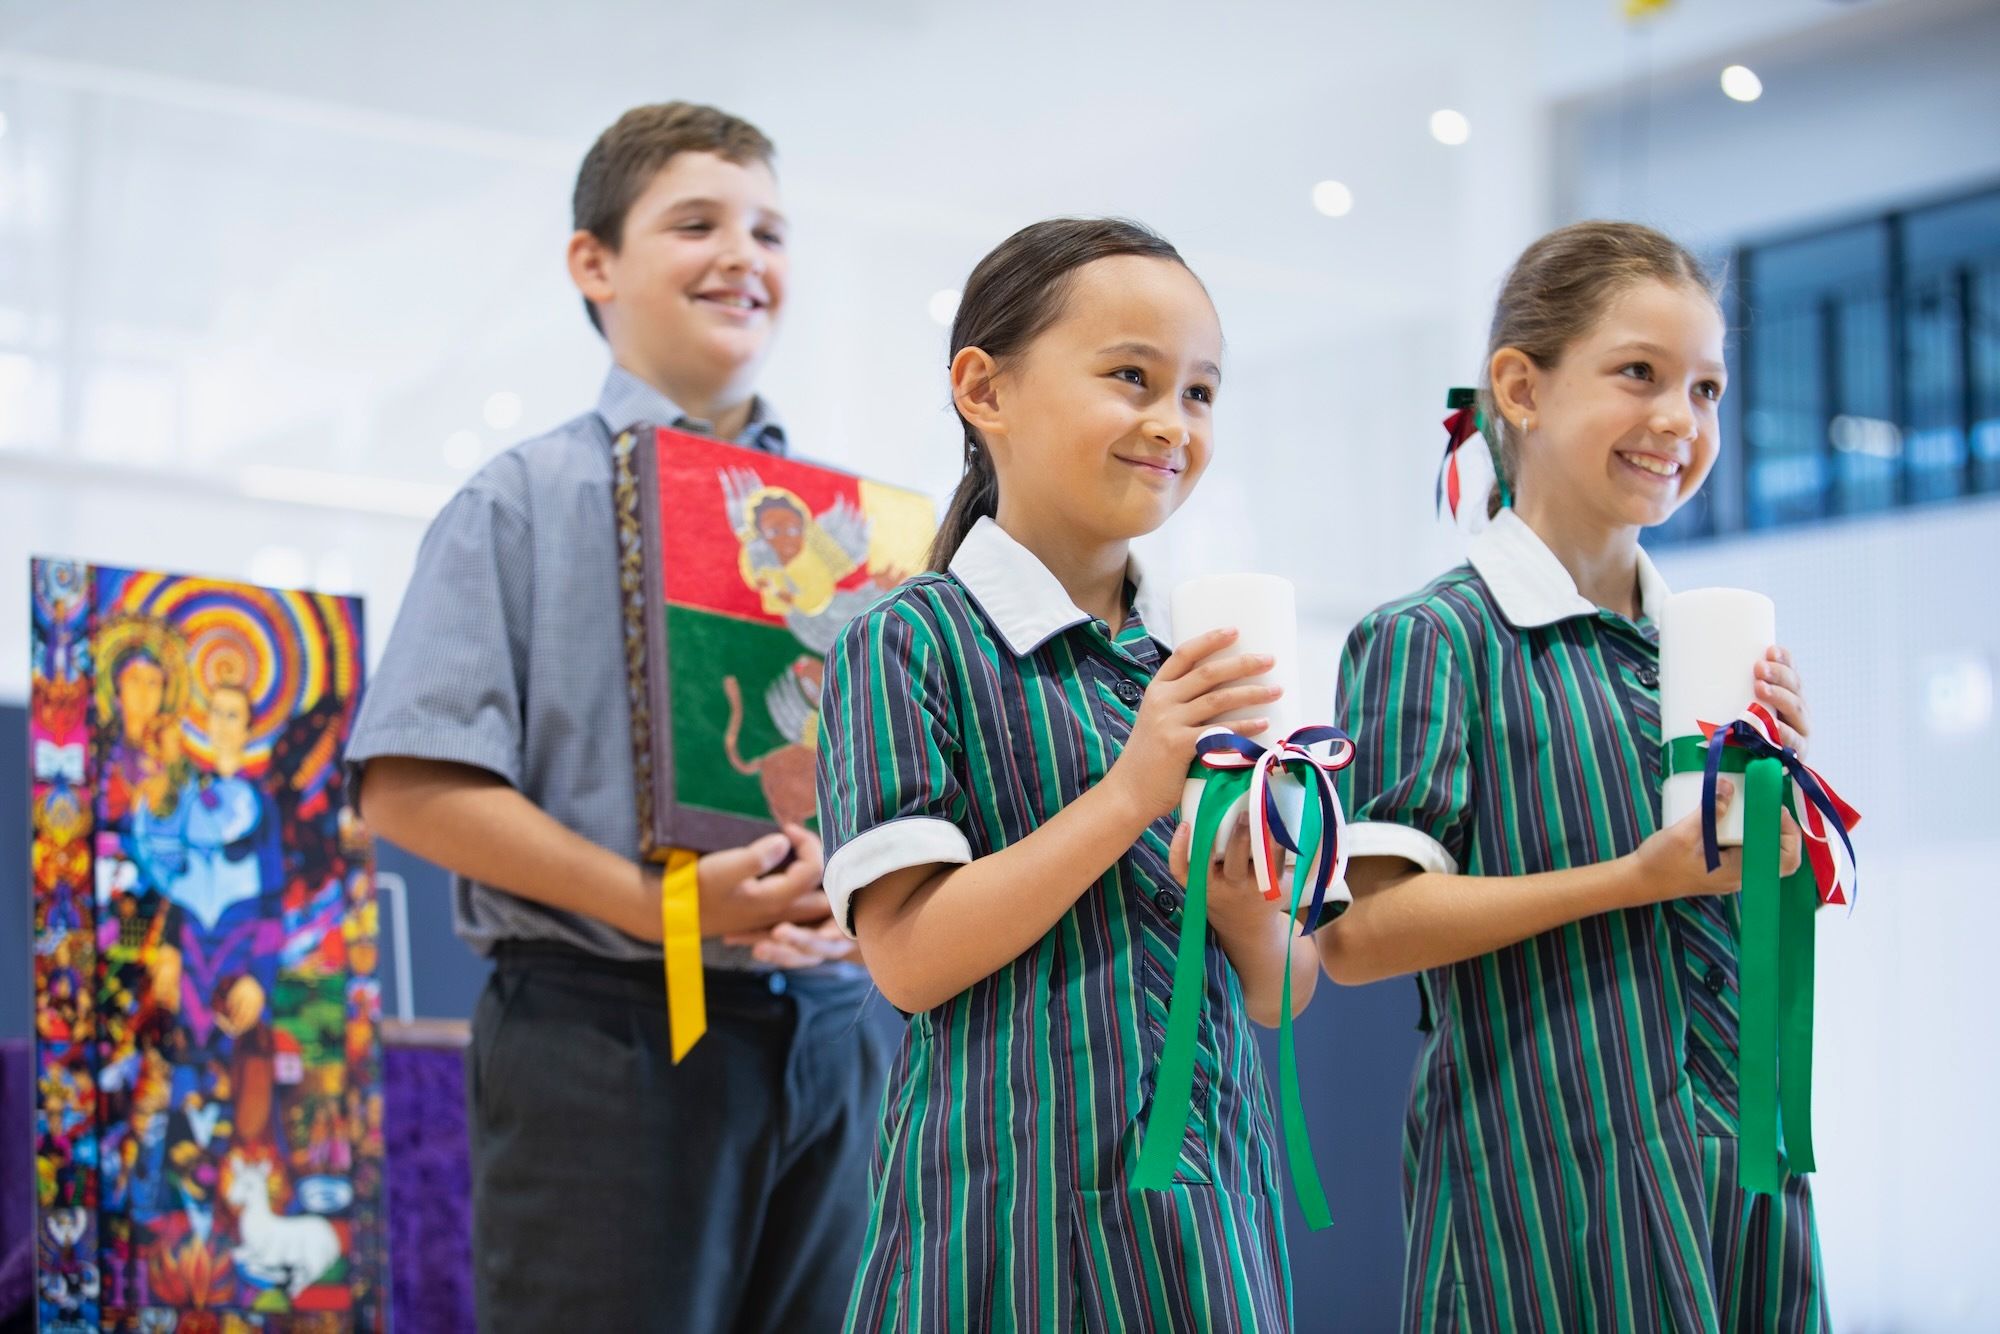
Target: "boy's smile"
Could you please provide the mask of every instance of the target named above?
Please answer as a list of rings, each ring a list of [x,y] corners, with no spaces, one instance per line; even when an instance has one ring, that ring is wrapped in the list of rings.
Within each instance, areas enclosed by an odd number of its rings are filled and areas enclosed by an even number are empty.
[[[584,295],[595,303],[616,362],[662,390],[691,415],[713,418],[723,409],[748,399],[783,309],[788,273],[785,220],[779,208],[775,176],[764,162],[737,163],[711,152],[687,151],[669,158],[631,205],[615,251],[581,233],[572,243],[572,273]]]

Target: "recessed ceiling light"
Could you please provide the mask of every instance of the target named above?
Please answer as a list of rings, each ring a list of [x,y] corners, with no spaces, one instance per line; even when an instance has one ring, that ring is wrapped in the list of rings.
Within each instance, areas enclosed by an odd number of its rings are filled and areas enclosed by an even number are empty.
[[[1452,146],[1464,144],[1468,140],[1470,132],[1469,122],[1463,114],[1455,110],[1446,108],[1433,112],[1429,121],[1431,134],[1439,143]]]
[[[1763,85],[1755,72],[1743,65],[1731,65],[1723,70],[1720,77],[1720,85],[1724,93],[1734,100],[1747,103],[1757,100],[1762,95]]]
[[[1324,180],[1314,185],[1311,196],[1314,207],[1322,214],[1329,217],[1343,217],[1351,211],[1354,201],[1352,191],[1344,183],[1333,180]]]

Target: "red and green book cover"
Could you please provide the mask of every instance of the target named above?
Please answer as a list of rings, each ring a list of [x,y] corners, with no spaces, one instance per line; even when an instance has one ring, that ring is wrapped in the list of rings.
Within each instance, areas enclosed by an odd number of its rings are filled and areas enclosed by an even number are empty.
[[[786,822],[812,823],[816,812],[814,784],[822,661],[850,619],[924,566],[937,518],[929,496],[821,466],[667,429],[646,428],[618,439],[616,491],[642,849],[657,860],[673,847],[702,851],[746,843]]]

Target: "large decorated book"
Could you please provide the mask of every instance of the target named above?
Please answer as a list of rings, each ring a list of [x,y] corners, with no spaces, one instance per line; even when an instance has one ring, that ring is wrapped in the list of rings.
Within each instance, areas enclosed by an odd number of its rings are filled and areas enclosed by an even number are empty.
[[[344,810],[342,756],[364,669],[358,599],[41,559],[32,565],[30,753],[37,1052],[37,1259],[41,1330],[338,1331],[379,1329],[385,1317],[376,912],[369,845]]]
[[[935,506],[925,494],[670,429],[644,428],[618,438],[615,488],[641,846],[646,857],[661,861],[672,847],[701,852],[747,843],[787,822],[813,825],[821,663],[849,621],[899,582],[923,569],[936,526]]]

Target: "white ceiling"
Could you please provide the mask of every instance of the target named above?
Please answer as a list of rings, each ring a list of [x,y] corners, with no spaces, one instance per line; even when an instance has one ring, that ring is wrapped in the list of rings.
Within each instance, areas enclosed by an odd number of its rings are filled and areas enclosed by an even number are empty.
[[[1077,7],[1029,0],[1003,7],[897,0],[710,5],[508,1],[315,5],[4,0],[0,19],[0,447],[75,464],[237,472],[250,465],[350,471],[444,489],[458,476],[438,447],[452,430],[475,429],[489,448],[578,409],[601,371],[602,353],[577,313],[558,262],[573,166],[594,134],[627,104],[676,96],[716,102],[755,118],[781,144],[781,176],[799,225],[800,283],[772,379],[821,436],[837,442],[878,427],[899,440],[931,426],[939,335],[924,306],[1012,227],[1051,212],[1119,212],[1144,218],[1178,241],[1217,292],[1234,356],[1281,358],[1315,342],[1426,317],[1491,275],[1467,211],[1514,192],[1492,254],[1518,247],[1523,199],[1541,200],[1541,109],[1548,100],[1614,85],[1639,67],[1674,68],[1844,18],[1833,0],[1682,0],[1639,28],[1621,18],[1619,0],[1433,0]],[[1330,222],[1307,206],[1310,185],[1332,175],[1355,190],[1353,215]],[[1456,150],[1431,141],[1426,118],[1444,104],[1473,116],[1472,142]],[[521,394],[520,426],[486,427],[479,408],[497,388]],[[1874,0],[1873,10],[1911,9],[1923,0]]]

